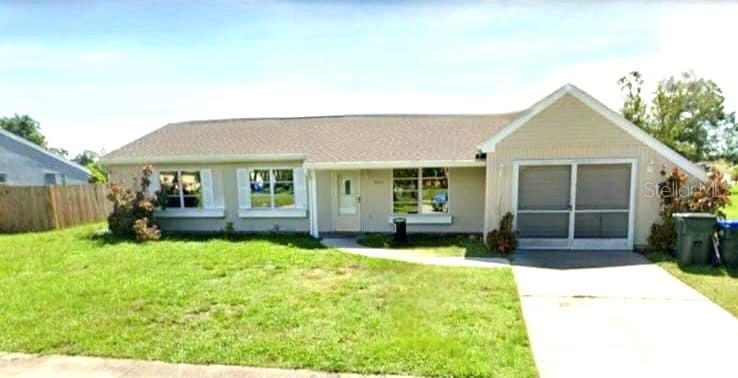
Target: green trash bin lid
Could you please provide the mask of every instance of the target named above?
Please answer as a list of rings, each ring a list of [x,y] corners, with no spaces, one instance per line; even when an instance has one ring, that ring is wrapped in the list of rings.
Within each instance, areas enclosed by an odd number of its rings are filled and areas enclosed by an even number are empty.
[[[716,218],[716,216],[710,213],[674,213],[671,217],[678,218]]]

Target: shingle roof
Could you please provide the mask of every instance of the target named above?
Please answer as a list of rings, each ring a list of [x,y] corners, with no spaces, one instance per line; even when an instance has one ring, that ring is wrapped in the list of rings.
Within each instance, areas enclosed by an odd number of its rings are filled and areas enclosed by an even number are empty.
[[[413,160],[473,160],[479,145],[519,115],[518,113],[484,115],[356,115],[286,118],[263,118],[192,121],[169,124],[105,156],[105,160],[145,157],[161,158],[186,156],[282,154],[304,154],[308,162],[390,161]]]

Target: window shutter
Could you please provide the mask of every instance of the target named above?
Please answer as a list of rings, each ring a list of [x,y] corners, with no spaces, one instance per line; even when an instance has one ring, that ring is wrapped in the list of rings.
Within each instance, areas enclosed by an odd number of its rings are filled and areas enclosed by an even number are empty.
[[[212,174],[212,170],[208,169],[200,170],[201,188],[202,188],[203,206],[204,208],[209,209],[214,208],[214,199]]]
[[[251,208],[250,188],[249,175],[249,171],[246,169],[238,169],[237,172],[238,197],[239,203],[239,208],[244,209]]]
[[[297,168],[293,170],[294,187],[295,201],[295,207],[299,209],[307,209],[307,195],[305,175],[305,170],[302,168]]]

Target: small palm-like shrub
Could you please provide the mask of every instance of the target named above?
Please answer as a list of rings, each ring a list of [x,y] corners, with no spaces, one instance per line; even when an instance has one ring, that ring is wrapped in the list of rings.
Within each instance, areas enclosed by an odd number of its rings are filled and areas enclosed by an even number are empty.
[[[513,229],[513,213],[507,212],[500,221],[497,229],[493,230],[488,233],[486,238],[487,244],[491,251],[503,255],[508,255],[517,249],[518,242],[517,237]]]

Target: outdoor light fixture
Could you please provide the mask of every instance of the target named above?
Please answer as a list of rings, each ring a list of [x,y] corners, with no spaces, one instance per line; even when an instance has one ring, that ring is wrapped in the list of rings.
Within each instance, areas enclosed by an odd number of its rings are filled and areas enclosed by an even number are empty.
[[[504,164],[503,162],[499,162],[498,165],[498,176],[501,177],[502,177],[503,173]]]
[[[649,162],[647,169],[648,174],[649,173],[653,173],[654,171],[655,162],[652,158]]]

